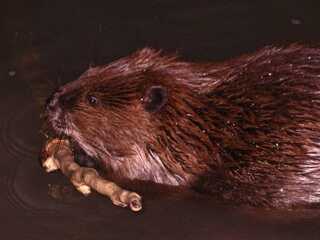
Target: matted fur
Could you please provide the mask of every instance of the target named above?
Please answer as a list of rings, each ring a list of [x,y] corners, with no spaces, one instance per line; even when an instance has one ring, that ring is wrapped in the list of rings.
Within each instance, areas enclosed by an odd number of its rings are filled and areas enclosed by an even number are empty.
[[[143,180],[164,184],[190,187],[209,193],[218,198],[238,203],[267,207],[288,207],[313,204],[320,201],[320,48],[297,45],[291,45],[285,48],[273,47],[266,47],[254,53],[220,63],[208,63],[204,64],[183,62],[174,56],[166,56],[151,49],[144,49],[105,66],[91,68],[78,79],[61,87],[49,104],[48,121],[58,133],[66,135],[75,141],[87,154],[103,163],[105,168],[121,178]],[[167,90],[168,98],[166,103],[159,111],[149,112],[144,109],[143,100],[148,89],[153,86],[161,86]]]

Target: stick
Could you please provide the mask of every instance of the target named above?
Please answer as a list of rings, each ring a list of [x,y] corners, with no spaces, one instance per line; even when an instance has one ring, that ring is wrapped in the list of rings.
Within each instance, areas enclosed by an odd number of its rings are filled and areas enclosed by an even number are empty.
[[[80,167],[74,160],[74,156],[68,140],[54,139],[46,143],[44,150],[44,159],[42,165],[46,170],[48,172],[54,171],[60,169],[64,175],[68,177],[77,190],[86,196],[90,194],[92,189],[96,190],[97,192],[110,198],[113,203],[118,206],[125,207],[129,206],[132,211],[139,211],[142,209],[141,196],[134,192],[123,189],[117,185],[115,183],[102,178],[94,168]]]

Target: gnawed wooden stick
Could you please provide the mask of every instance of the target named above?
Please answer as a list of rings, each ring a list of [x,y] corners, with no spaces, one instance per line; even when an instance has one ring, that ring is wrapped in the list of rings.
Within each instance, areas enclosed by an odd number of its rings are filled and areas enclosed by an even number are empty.
[[[67,176],[78,191],[85,195],[91,194],[91,189],[97,190],[97,192],[110,198],[113,203],[118,206],[125,207],[129,206],[132,211],[139,211],[142,209],[141,196],[134,192],[123,189],[117,185],[115,183],[102,178],[95,169],[79,166],[74,160],[74,156],[68,140],[53,139],[47,143],[44,149],[42,165],[48,173],[49,172],[60,169],[63,174]]]

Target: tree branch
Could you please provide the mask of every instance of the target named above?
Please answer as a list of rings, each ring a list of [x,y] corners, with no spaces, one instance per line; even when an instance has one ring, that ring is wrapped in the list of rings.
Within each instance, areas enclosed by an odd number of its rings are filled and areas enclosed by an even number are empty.
[[[140,211],[142,208],[142,199],[139,194],[123,189],[117,185],[115,183],[102,178],[94,168],[80,167],[74,160],[74,156],[69,141],[65,140],[54,139],[47,142],[44,148],[42,165],[46,170],[48,172],[54,171],[60,169],[64,175],[68,177],[71,182],[76,188],[80,192],[85,195],[89,195],[92,189],[96,190],[97,192],[110,198],[113,203],[118,206],[125,207],[129,206],[132,211]]]

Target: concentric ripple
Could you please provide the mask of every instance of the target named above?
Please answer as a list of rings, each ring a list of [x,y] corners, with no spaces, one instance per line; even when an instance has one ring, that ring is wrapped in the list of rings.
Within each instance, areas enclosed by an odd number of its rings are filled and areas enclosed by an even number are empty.
[[[34,113],[34,107],[30,104],[22,107],[21,105],[17,108],[11,109],[11,111],[7,114],[6,118],[1,119],[0,121],[1,143],[4,147],[6,151],[9,155],[9,157],[17,159],[33,158],[37,153],[38,155],[39,150],[35,144],[35,141],[32,141],[29,136],[33,136],[29,133],[33,130],[37,131],[36,123],[30,126],[30,114]]]
[[[45,189],[45,183],[41,183],[41,178],[42,170],[39,166],[38,158],[40,150],[40,140],[39,129],[40,125],[39,116],[32,101],[26,102],[17,100],[17,98],[9,97],[5,102],[3,98],[2,103],[10,103],[10,106],[1,106],[0,119],[0,149],[2,153],[2,158],[0,161],[0,168],[3,164],[4,172],[1,177],[0,184],[4,186],[9,203],[15,208],[29,214],[49,213],[53,213],[54,208],[47,206],[47,199],[45,199],[47,196]]]

